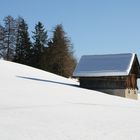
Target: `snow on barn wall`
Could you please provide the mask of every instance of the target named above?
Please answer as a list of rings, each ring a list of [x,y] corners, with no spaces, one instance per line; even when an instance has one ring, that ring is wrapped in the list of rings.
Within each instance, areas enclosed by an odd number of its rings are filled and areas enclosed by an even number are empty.
[[[104,92],[110,94],[129,98],[136,99],[138,98],[138,94],[137,89],[138,89],[137,84],[137,80],[140,76],[140,69],[138,59],[136,54],[132,53],[126,53],[124,54],[116,54],[96,55],[86,55],[82,56],[73,74],[73,76],[79,78],[80,84],[80,86],[85,88],[92,89]]]

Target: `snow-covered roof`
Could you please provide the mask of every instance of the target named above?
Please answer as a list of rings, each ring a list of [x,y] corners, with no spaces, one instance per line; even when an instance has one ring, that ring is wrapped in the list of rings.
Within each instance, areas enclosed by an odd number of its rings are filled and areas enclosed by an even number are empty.
[[[97,55],[86,55],[82,56],[73,74],[74,77],[89,77],[106,76],[121,76],[128,75],[130,72],[134,59],[136,55],[135,53],[126,53],[124,54],[115,54]]]

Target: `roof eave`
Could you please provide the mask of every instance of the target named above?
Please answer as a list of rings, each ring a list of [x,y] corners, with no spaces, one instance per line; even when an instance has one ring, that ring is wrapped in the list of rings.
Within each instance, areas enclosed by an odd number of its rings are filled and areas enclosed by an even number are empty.
[[[129,66],[128,65],[127,73],[129,74],[131,70],[134,60],[136,56],[135,52],[134,54],[133,52],[132,55]]]
[[[104,73],[79,73],[73,74],[73,77],[77,78],[84,77],[103,77],[116,76],[126,76],[129,74],[126,72],[117,72],[109,73],[111,72],[108,72]]]

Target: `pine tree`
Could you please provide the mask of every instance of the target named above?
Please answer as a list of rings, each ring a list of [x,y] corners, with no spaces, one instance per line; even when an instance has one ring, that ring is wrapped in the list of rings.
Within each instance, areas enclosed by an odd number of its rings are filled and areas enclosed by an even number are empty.
[[[57,25],[55,28],[53,35],[52,42],[50,42],[50,46],[48,50],[48,54],[50,57],[48,59],[48,70],[54,73],[58,74],[62,76],[68,77],[72,76],[72,74],[76,64],[76,60],[73,53],[73,47],[70,41],[66,35],[66,34],[63,29],[63,26],[61,25]]]
[[[4,28],[1,24],[0,27],[0,58],[3,58],[4,60],[4,49],[5,51],[4,42]]]
[[[14,56],[14,61],[20,63],[27,65],[31,65],[31,51],[32,43],[31,43],[28,31],[28,26],[23,18],[19,17],[17,21],[17,27],[18,25],[17,34],[16,47],[15,58]]]
[[[41,22],[37,22],[39,23],[35,25],[35,31],[32,33],[34,34],[33,37],[34,42],[33,47],[33,55],[32,59],[33,57],[32,62],[33,66],[40,69],[45,69],[45,49],[47,46],[47,36],[48,38],[47,34],[47,30],[46,32],[45,29],[42,23]]]
[[[5,25],[4,28],[4,46],[3,51],[4,49],[5,54],[3,54],[5,59],[8,60],[12,60],[14,55],[15,49],[15,45],[16,35],[15,37],[16,31],[16,26],[15,22],[16,23],[14,18],[12,16],[8,16],[4,18]]]

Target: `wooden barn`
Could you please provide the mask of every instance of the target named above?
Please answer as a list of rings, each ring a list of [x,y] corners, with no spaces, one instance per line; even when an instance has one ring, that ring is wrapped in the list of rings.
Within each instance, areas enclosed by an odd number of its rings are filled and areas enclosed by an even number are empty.
[[[138,91],[137,80],[140,76],[140,68],[138,59],[136,54],[132,53],[127,53],[125,54],[118,54],[98,55],[86,55],[82,56],[73,74],[74,77],[79,78],[80,84],[80,86],[86,88],[104,92],[110,94],[125,97],[127,98],[138,99]]]

